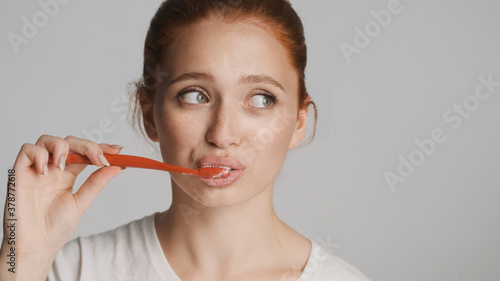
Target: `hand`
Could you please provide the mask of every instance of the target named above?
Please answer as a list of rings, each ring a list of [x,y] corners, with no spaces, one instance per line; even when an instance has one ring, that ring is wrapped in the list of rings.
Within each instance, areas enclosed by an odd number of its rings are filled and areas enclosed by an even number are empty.
[[[89,176],[76,193],[73,193],[73,186],[78,175],[87,166],[80,164],[64,164],[68,153],[75,153],[86,155],[96,166],[109,166],[102,153],[119,154],[121,147],[104,144],[97,144],[90,141],[70,136],[64,139],[47,135],[42,135],[35,144],[24,144],[21,149],[14,164],[15,176],[15,191],[16,237],[15,252],[17,259],[24,259],[20,266],[16,268],[16,280],[45,280],[56,254],[71,237],[75,231],[81,217],[109,180],[121,172],[122,168],[114,166],[100,168]],[[0,278],[7,271],[5,259],[8,249],[13,245],[7,245],[5,238],[2,244],[0,260]],[[4,211],[4,236],[6,232],[8,212]],[[53,163],[48,163],[50,153],[53,159]],[[26,279],[20,277],[35,273]]]

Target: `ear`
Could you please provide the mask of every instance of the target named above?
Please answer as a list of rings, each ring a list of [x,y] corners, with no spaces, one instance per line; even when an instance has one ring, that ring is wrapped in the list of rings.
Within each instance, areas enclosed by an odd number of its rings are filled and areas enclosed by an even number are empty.
[[[309,106],[307,106],[303,109],[299,109],[298,115],[295,128],[289,147],[289,149],[292,149],[298,146],[302,140],[305,134],[306,130],[308,111]],[[305,104],[309,104],[310,102],[309,101],[310,99],[309,96],[305,102]]]
[[[146,94],[145,89],[141,90],[138,91],[140,91],[139,95],[141,95],[139,99],[142,112],[143,122],[144,128],[146,133],[150,139],[154,142],[158,142],[158,135],[154,119],[154,103],[148,99],[146,98]]]

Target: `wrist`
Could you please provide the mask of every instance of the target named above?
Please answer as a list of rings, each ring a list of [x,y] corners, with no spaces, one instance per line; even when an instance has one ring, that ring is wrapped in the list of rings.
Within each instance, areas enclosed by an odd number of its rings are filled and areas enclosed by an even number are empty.
[[[21,254],[16,251],[15,245],[9,245],[4,239],[0,251],[0,280],[23,281],[45,281],[51,268],[55,256],[42,253]]]

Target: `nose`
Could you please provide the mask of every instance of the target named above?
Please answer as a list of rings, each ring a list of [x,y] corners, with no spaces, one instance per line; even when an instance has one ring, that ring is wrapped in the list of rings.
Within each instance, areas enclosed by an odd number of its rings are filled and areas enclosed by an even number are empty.
[[[242,125],[239,118],[237,110],[235,107],[227,104],[219,104],[212,114],[212,121],[207,132],[206,139],[210,144],[214,146],[222,149],[226,149],[233,145],[237,145],[241,142],[240,129]]]

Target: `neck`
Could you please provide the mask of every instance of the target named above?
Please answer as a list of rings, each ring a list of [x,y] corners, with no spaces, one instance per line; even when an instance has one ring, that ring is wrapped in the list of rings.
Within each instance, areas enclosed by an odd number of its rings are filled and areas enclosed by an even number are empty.
[[[197,268],[201,271],[212,272],[223,272],[230,268],[236,272],[244,270],[243,266],[259,266],[259,263],[264,263],[276,258],[286,245],[287,241],[285,239],[290,233],[290,228],[278,218],[273,208],[272,199],[273,186],[271,186],[256,196],[242,203],[233,206],[215,207],[207,207],[193,200],[172,182],[173,190],[173,201],[169,210],[157,217],[157,231],[159,239],[167,258],[173,267],[178,263],[183,263],[179,267]]]

